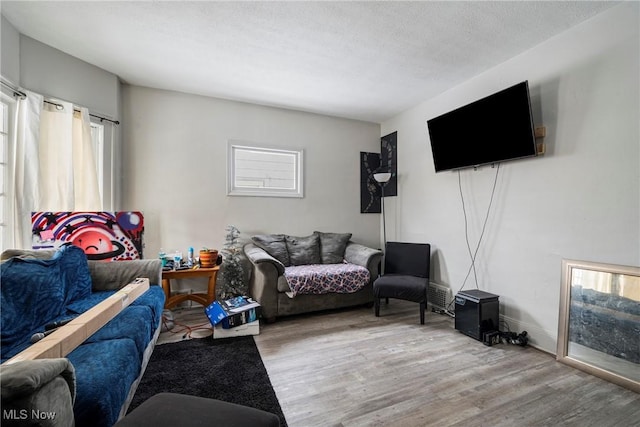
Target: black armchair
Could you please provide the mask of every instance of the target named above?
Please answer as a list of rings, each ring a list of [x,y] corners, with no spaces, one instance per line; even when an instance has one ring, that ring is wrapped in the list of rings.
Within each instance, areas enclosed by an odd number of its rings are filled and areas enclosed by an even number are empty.
[[[430,244],[388,242],[385,249],[384,260],[384,274],[376,279],[373,285],[375,316],[379,318],[380,304],[380,299],[385,297],[388,304],[389,298],[401,299],[420,303],[420,323],[424,324],[430,266]]]

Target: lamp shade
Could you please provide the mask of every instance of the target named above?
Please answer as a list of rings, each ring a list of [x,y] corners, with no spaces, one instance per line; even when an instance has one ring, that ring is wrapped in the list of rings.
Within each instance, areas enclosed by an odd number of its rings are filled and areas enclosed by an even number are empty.
[[[389,172],[382,172],[380,173],[375,173],[373,174],[373,178],[379,183],[387,183],[391,178],[392,174]]]

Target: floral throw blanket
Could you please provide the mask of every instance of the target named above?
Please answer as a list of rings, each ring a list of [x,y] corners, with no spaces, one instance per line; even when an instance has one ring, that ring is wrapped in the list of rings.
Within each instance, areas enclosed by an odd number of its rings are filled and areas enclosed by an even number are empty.
[[[342,264],[317,264],[286,267],[284,275],[290,287],[292,292],[287,294],[292,297],[298,294],[355,293],[369,283],[370,278],[370,274],[367,268],[357,265],[349,263]]]

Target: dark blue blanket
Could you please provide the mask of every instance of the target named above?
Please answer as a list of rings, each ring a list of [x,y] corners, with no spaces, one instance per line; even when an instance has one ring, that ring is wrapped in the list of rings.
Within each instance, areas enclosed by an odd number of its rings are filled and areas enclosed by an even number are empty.
[[[112,426],[116,422],[131,387],[140,374],[145,350],[153,338],[161,319],[165,296],[161,286],[153,286],[67,356],[75,368],[76,376],[76,399],[74,404],[75,426]],[[3,362],[29,347],[32,334],[45,331],[45,324],[74,317],[85,312],[115,292],[107,291],[92,292],[92,283],[86,256],[79,247],[67,246],[58,251],[52,259],[13,258],[0,265],[1,279],[1,354]]]

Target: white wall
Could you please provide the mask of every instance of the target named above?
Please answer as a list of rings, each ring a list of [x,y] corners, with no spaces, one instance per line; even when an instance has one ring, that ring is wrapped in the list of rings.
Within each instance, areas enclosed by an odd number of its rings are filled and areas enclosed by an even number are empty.
[[[24,35],[20,36],[20,57],[21,85],[30,90],[49,96],[57,97],[87,107],[93,113],[113,118],[119,118],[119,79],[116,75],[102,69]]]
[[[193,246],[196,250],[203,246],[221,249],[225,239],[225,226],[234,225],[246,236],[258,233],[280,233],[304,236],[316,231],[353,232],[353,240],[370,245],[378,245],[380,214],[360,214],[359,171],[359,151],[380,151],[380,126],[376,124],[147,88],[123,85],[123,154],[124,210],[143,210],[145,217],[146,257],[153,257],[161,247],[167,251],[178,249],[186,253],[188,247]],[[226,152],[228,139],[305,149],[305,198],[236,197],[226,195]]]
[[[1,16],[0,27],[1,34],[0,37],[1,44],[0,55],[0,74],[14,85],[19,85],[20,83],[19,45],[20,35],[13,25],[3,16]]]
[[[476,261],[480,289],[500,295],[501,315],[513,331],[529,331],[532,344],[555,354],[561,277],[561,262],[563,258],[640,266],[640,177],[639,4],[633,2],[618,6],[470,80],[383,123],[381,136],[398,130],[399,162],[399,196],[387,199],[389,239],[432,243],[434,252],[433,275],[436,281],[450,286],[454,293],[460,290],[470,265],[456,171],[435,174],[426,123],[429,119],[521,81],[529,80],[535,124],[547,127],[546,155],[536,158],[504,163],[500,167],[496,193],[483,241]],[[475,250],[488,204],[496,169],[486,168],[461,171],[461,178],[469,219],[471,248]],[[479,131],[488,134],[501,126],[496,122]],[[463,288],[476,288],[472,277]]]

